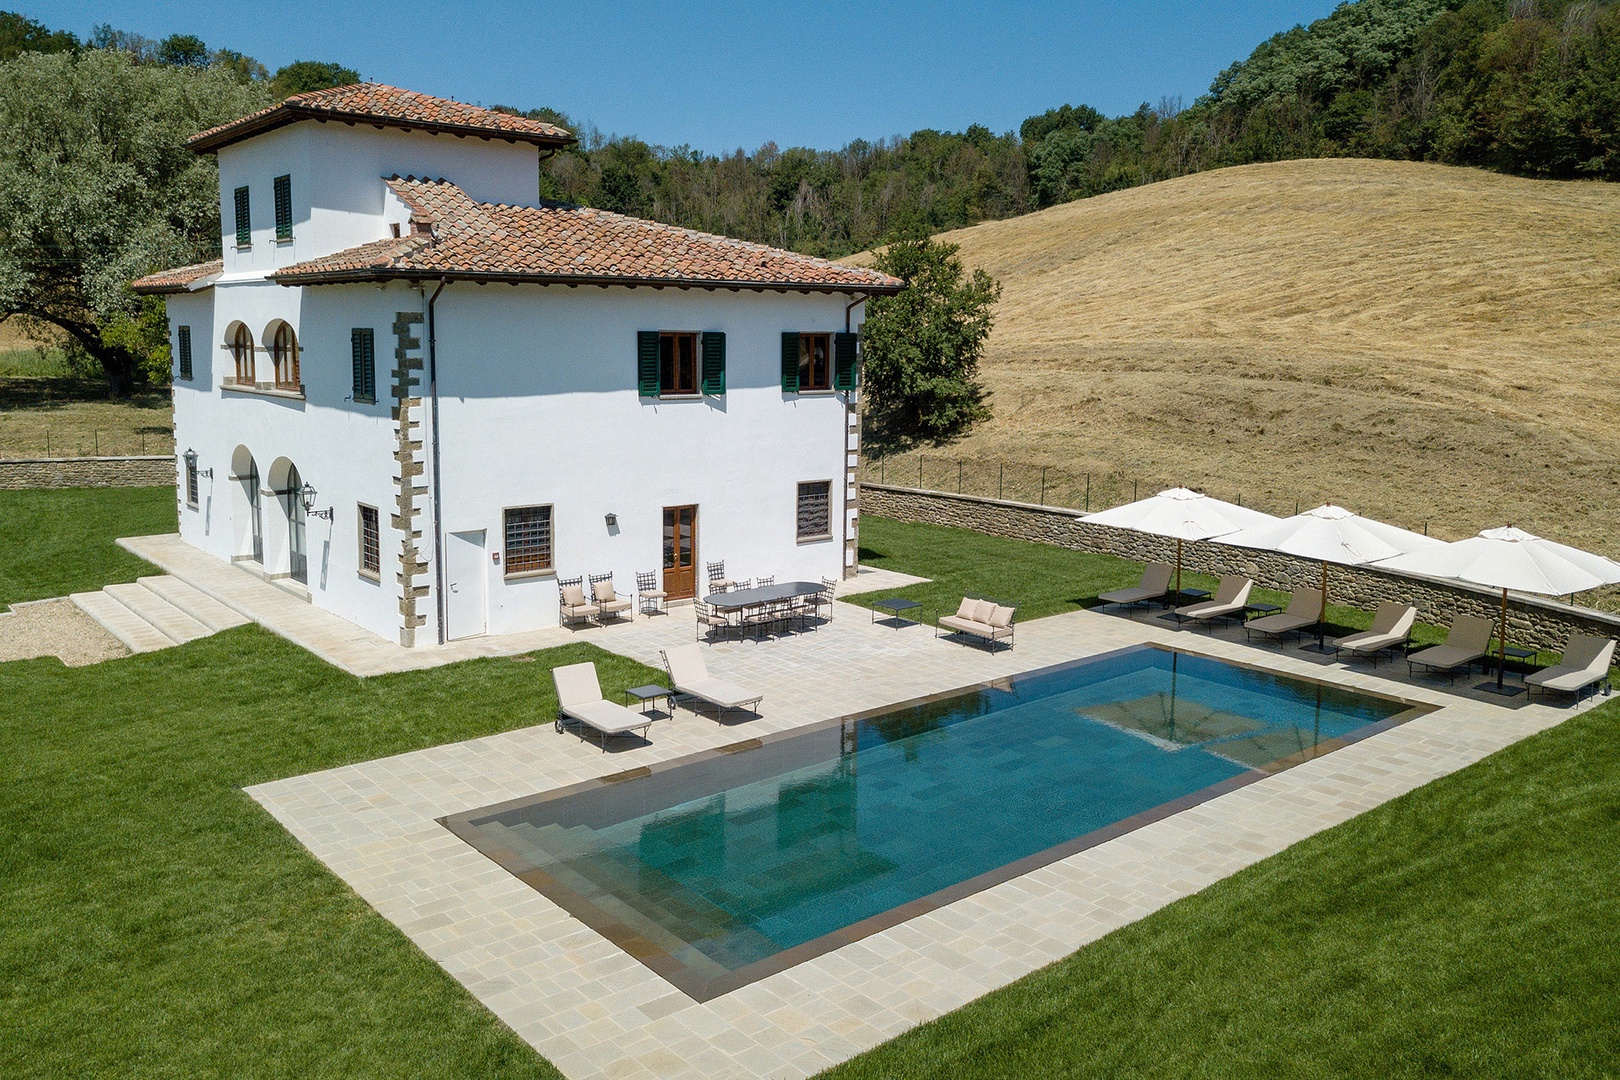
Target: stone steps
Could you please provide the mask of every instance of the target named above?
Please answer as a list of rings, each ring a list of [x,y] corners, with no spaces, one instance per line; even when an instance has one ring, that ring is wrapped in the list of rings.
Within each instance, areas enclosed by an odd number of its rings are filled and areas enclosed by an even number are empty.
[[[108,585],[102,590],[176,643],[181,644],[208,636],[213,632],[210,628],[161,597],[155,592],[137,583]]]
[[[72,594],[70,598],[77,607],[134,653],[148,653],[173,646],[176,642],[161,631],[104,591]]]
[[[139,578],[138,583],[194,619],[215,632],[247,624],[251,620],[218,600],[176,577],[164,575]]]

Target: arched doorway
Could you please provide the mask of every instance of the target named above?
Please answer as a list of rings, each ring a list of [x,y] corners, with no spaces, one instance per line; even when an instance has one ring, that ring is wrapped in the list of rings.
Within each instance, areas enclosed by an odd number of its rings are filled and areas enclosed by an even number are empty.
[[[241,484],[242,499],[236,505],[232,515],[238,515],[235,525],[236,551],[239,557],[245,556],[262,565],[264,561],[264,537],[262,503],[262,478],[255,460],[245,446],[238,446],[232,457],[232,477]]]
[[[289,465],[286,483],[281,496],[287,519],[288,531],[289,573],[293,580],[308,584],[308,562],[306,540],[306,514],[301,493],[303,481],[295,465]]]
[[[264,558],[264,543],[261,480],[256,463],[250,458],[247,472],[244,478],[248,504],[252,559],[262,565]]]

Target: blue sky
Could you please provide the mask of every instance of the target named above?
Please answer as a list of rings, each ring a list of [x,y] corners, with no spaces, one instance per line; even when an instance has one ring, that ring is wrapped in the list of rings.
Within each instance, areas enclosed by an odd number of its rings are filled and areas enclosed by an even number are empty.
[[[556,108],[605,131],[713,152],[756,148],[767,141],[832,149],[856,138],[874,139],[927,127],[957,131],[976,121],[1002,132],[1050,106],[1087,103],[1113,116],[1168,95],[1192,103],[1220,70],[1274,32],[1329,14],[1334,0],[1259,0],[1241,3],[1191,3],[1180,0],[1061,3],[1038,0],[1001,4],[892,2],[696,3],[464,3],[348,0],[232,2],[11,0],[3,5],[83,36],[98,22],[157,38],[183,31],[254,56],[272,69],[296,59],[336,60],[360,71],[362,77],[467,101]]]

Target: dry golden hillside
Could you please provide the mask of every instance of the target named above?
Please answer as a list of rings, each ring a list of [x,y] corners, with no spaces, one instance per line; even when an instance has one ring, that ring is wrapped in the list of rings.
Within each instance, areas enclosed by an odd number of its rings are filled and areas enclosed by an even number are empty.
[[[926,451],[929,460],[995,459],[1141,478],[1144,494],[1152,482],[1182,482],[1282,513],[1332,500],[1372,515],[1454,538],[1505,521],[1620,556],[1620,185],[1534,181],[1427,164],[1322,159],[1226,169],[1103,196],[943,235],[1005,285],[984,371],[995,417],[959,443]]]

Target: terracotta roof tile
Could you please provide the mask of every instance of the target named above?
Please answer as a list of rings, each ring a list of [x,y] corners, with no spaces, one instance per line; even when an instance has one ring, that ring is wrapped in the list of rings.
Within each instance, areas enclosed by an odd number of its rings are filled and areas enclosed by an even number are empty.
[[[505,139],[557,147],[575,141],[571,133],[555,125],[378,83],[362,83],[294,95],[270,107],[191,136],[187,144],[198,153],[211,152],[229,144],[284,125],[305,119],[330,120]]]
[[[206,262],[161,271],[139,278],[131,284],[137,294],[149,295],[181,293],[190,290],[190,286],[201,279],[221,274],[223,270],[223,259],[214,259]]]
[[[710,285],[761,288],[819,289],[884,293],[899,291],[900,280],[870,269],[846,266],[797,253],[588,208],[554,202],[532,207],[477,203],[449,181],[393,177],[387,183],[413,210],[413,220],[430,228],[430,232],[376,242],[283,268],[271,277],[284,285],[391,278],[456,278],[567,283]]]

